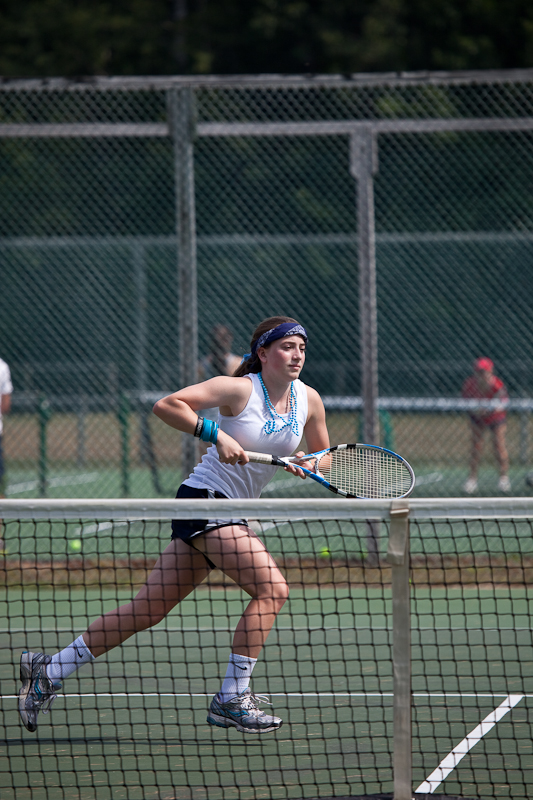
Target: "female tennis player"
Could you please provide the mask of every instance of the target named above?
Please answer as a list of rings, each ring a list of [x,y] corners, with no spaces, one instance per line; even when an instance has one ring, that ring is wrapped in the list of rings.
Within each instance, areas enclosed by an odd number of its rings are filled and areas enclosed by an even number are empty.
[[[207,719],[210,724],[255,734],[279,729],[283,720],[260,711],[258,704],[269,699],[251,692],[249,684],[253,668],[275,620],[288,595],[288,584],[260,539],[242,519],[173,520],[171,541],[160,557],[145,584],[132,601],[100,617],[70,645],[53,656],[25,651],[21,658],[21,689],[19,695],[19,711],[26,729],[36,731],[38,711],[48,712],[62,681],[80,667],[116,647],[136,633],[157,624],[207,576],[214,565],[235,581],[251,598],[236,629],[226,674],[220,690],[211,701]],[[307,333],[297,321],[288,317],[274,317],[264,320],[254,332],[250,351],[232,377],[222,375],[183,389],[157,402],[153,412],[171,427],[211,443],[207,453],[178,490],[177,498],[257,498],[276,471],[276,467],[249,463],[245,450],[291,455],[297,448],[304,433],[309,453],[329,447],[324,407],[318,393],[298,379],[305,361]],[[218,422],[200,418],[196,411],[213,406],[219,409]],[[285,469],[304,478],[304,473],[292,464]]]

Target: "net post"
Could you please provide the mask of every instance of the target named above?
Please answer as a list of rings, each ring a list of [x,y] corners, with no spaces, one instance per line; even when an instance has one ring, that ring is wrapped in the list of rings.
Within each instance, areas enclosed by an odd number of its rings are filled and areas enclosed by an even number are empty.
[[[406,499],[392,500],[390,511],[390,530],[387,559],[391,566],[392,578],[393,630],[393,689],[394,693],[393,746],[394,800],[412,800],[412,743],[411,720],[411,639],[410,616],[410,588],[409,579],[410,569],[409,546],[409,503]]]

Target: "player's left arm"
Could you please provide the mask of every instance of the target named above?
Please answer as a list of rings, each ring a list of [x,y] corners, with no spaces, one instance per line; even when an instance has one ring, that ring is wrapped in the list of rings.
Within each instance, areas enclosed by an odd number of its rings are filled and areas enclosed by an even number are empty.
[[[330,447],[330,440],[326,422],[326,418],[325,409],[321,397],[313,388],[306,386],[308,401],[308,416],[304,429],[304,433],[309,454],[326,449]],[[305,474],[296,467],[291,465],[285,469],[305,479]],[[304,451],[298,451],[295,455],[298,457],[305,455]],[[309,469],[313,468],[313,463],[305,464]]]
[[[496,411],[505,411],[507,403],[509,399],[507,390],[505,385],[502,380],[494,376],[493,391],[493,399],[501,401],[497,405]]]
[[[330,440],[326,422],[326,415],[324,405],[320,396],[317,391],[312,388],[307,386],[308,404],[308,416],[306,424],[304,428],[304,433],[309,453],[316,452],[330,447]]]
[[[508,393],[505,384],[500,379],[496,379],[494,387],[495,391],[493,397],[500,399],[508,399]]]

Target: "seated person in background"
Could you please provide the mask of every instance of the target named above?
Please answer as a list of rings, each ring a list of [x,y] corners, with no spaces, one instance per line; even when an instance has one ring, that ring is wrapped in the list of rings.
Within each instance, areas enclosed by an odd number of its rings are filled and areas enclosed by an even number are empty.
[[[464,485],[464,491],[471,495],[478,489],[478,469],[483,449],[484,434],[487,429],[491,430],[495,454],[498,462],[500,473],[498,487],[499,491],[508,492],[512,489],[508,475],[509,461],[505,440],[506,428],[506,412],[503,404],[508,398],[505,386],[501,379],[495,376],[493,372],[494,366],[492,360],[482,356],[473,363],[474,373],[465,380],[462,390],[462,397],[469,399],[492,400],[499,399],[503,402],[501,408],[485,408],[473,409],[469,412],[471,427],[471,443],[470,472],[467,480]]]
[[[231,348],[233,340],[233,336],[230,330],[224,324],[216,324],[210,332],[210,339],[209,352],[207,356],[201,360],[200,364],[199,375],[200,380],[205,380],[222,375],[232,376],[241,363],[241,358],[231,352]]]
[[[227,326],[218,323],[210,330],[209,350],[208,355],[199,362],[199,381],[203,381],[220,376],[232,376],[241,363],[242,358],[230,352],[233,340],[233,335]],[[205,418],[216,421],[218,417],[218,409],[201,409],[201,415]],[[205,452],[206,448],[200,444],[200,450]]]

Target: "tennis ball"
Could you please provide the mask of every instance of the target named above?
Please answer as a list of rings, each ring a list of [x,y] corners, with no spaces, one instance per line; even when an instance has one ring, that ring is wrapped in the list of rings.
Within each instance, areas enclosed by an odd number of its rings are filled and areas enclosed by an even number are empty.
[[[326,547],[324,547],[320,549],[319,552],[320,557],[324,557],[325,558],[330,556],[331,555],[329,549]]]
[[[82,548],[82,543],[81,539],[72,539],[71,541],[70,539],[68,546],[70,551],[76,553],[77,553],[81,552]]]

